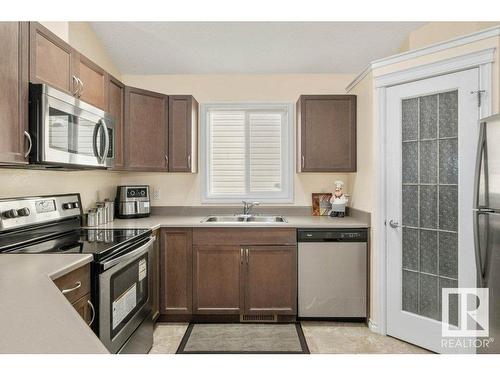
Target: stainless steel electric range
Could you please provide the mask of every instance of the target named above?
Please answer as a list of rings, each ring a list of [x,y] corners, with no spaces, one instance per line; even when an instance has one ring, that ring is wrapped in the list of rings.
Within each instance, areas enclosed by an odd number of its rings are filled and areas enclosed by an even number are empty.
[[[92,265],[92,302],[95,308],[95,317],[92,324],[92,329],[111,353],[147,353],[152,346],[153,334],[153,323],[151,317],[151,263],[154,238],[150,229],[86,229],[81,227],[82,221],[81,199],[79,194],[0,199],[0,254],[34,254],[45,253],[64,254],[73,253],[92,254],[94,258]]]

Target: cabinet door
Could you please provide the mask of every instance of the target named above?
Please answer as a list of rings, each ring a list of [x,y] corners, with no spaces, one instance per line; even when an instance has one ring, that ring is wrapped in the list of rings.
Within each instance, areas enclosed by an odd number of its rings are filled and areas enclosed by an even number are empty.
[[[245,314],[271,314],[292,315],[296,315],[297,285],[297,271],[296,250],[296,246],[250,246],[245,249],[245,261],[246,265],[245,280]]]
[[[310,96],[301,96],[297,104],[298,135],[299,159],[297,164],[300,172],[356,172],[356,95],[312,95]]]
[[[167,171],[168,167],[168,150],[167,109],[167,96],[161,94],[135,88],[125,87],[125,145],[126,165],[127,169],[134,170]]]
[[[241,273],[243,259],[241,247],[224,245],[221,246],[213,245],[194,246],[194,275],[193,298],[193,310],[194,314],[241,314],[243,305],[242,280]]]
[[[151,299],[152,317],[154,321],[157,319],[160,313],[160,240],[161,242],[159,229],[152,232],[156,239],[153,250],[152,259],[152,277],[150,278],[151,282],[150,288],[151,292]]]
[[[107,88],[108,81],[107,74],[103,69],[81,54],[75,54],[75,75],[80,79],[81,83],[78,94],[79,98],[85,102],[105,110],[107,107],[107,101],[108,97]]]
[[[161,267],[160,275],[161,285],[161,312],[165,314],[192,314],[192,272],[193,268],[192,251],[192,229],[169,229],[162,230]]]
[[[28,24],[21,22],[0,22],[0,105],[0,163],[15,164],[27,164],[28,158],[24,155],[28,151],[26,141],[25,131],[27,131],[28,119],[28,79],[27,74],[28,70]]]
[[[108,88],[108,112],[113,116],[115,121],[114,132],[114,141],[115,169],[124,169],[124,123],[123,119],[124,107],[124,86],[120,81],[109,75]]]
[[[197,147],[197,128],[198,104],[192,96],[182,95],[169,96],[169,172],[196,172],[197,168],[197,157],[196,153]]]
[[[77,87],[73,70],[74,70],[73,56],[76,52],[65,42],[40,24],[35,22],[30,22],[30,81],[37,83],[44,83],[73,95]]]
[[[78,313],[86,323],[90,326],[95,318],[95,311],[91,302],[91,295],[87,294],[75,302],[74,301],[73,306]]]

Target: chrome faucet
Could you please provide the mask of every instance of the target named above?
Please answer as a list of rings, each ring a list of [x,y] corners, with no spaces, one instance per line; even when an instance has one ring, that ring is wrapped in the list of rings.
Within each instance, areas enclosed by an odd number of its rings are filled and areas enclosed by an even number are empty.
[[[242,201],[243,205],[243,215],[250,215],[250,212],[253,207],[256,206],[260,205],[260,202],[252,202]]]

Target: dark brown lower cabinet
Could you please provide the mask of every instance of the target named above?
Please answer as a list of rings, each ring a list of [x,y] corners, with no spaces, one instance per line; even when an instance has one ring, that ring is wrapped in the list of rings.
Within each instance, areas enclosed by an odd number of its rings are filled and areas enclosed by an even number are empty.
[[[85,322],[90,326],[92,322],[95,318],[95,311],[92,306],[91,303],[91,296],[92,295],[88,294],[78,300],[72,305]]]
[[[193,268],[192,245],[192,230],[189,228],[169,228],[161,230],[160,273],[160,313],[169,315],[178,314],[184,315],[192,313],[192,272]]]
[[[151,304],[152,312],[151,316],[154,321],[159,317],[160,311],[160,231],[158,230],[153,231],[153,236],[155,236],[156,240],[154,243],[153,254],[151,262],[152,262],[152,273],[150,289],[151,289]]]
[[[243,307],[242,278],[242,248],[232,245],[202,245],[194,247],[194,281],[193,300],[194,314],[241,314]]]
[[[245,280],[244,284],[245,288],[245,314],[257,315],[262,314],[271,314],[292,315],[296,315],[297,285],[297,274],[296,270],[297,258],[297,250],[295,246],[250,246],[245,249],[246,254]]]

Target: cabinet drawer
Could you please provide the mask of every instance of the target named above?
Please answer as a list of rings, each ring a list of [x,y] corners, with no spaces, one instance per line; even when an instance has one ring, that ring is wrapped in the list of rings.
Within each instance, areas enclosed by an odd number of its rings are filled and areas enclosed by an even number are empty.
[[[193,244],[198,245],[219,245],[224,244],[245,245],[296,245],[296,230],[293,228],[275,228],[271,229],[253,228],[195,228],[193,231]]]
[[[90,263],[73,271],[54,280],[54,282],[56,285],[66,297],[70,303],[74,303],[81,298],[90,293]]]

